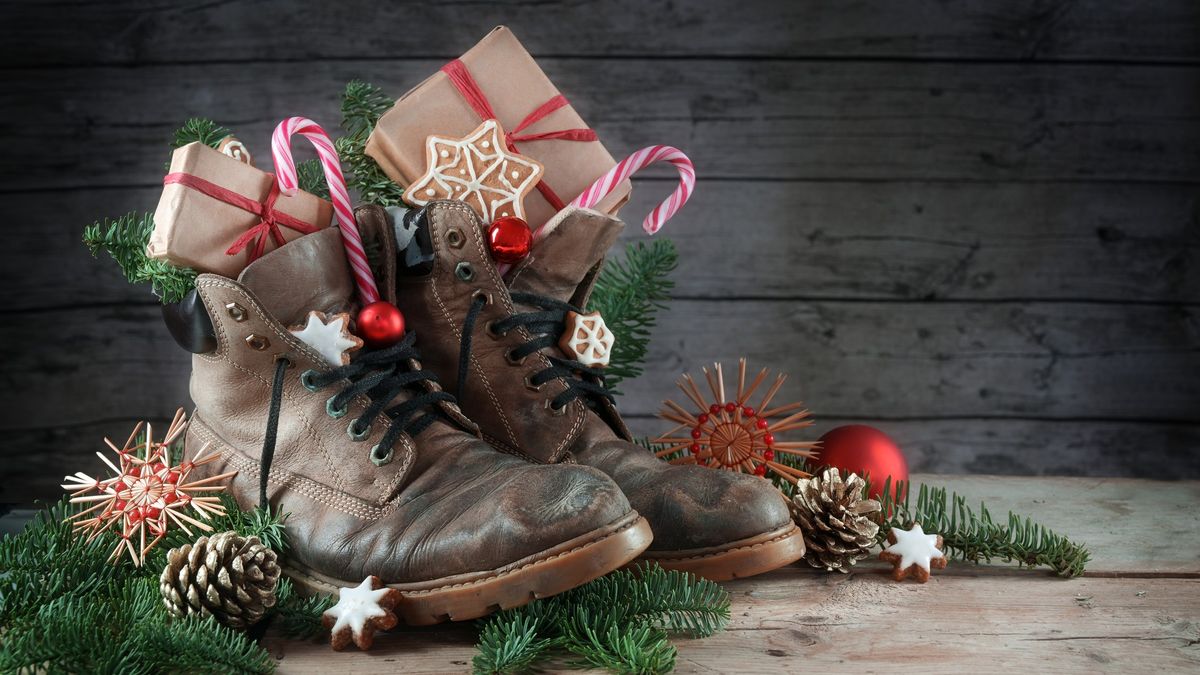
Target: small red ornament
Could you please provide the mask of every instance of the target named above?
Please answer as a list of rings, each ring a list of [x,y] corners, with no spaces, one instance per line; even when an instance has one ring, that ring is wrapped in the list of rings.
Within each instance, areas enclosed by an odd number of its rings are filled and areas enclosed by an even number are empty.
[[[908,481],[909,477],[907,463],[902,451],[887,435],[875,428],[864,425],[845,425],[827,432],[820,440],[821,446],[818,451],[817,465],[833,467],[868,477],[870,481],[869,498],[878,499],[883,492],[884,482],[890,477],[893,485],[898,481]]]
[[[361,309],[358,314],[356,323],[357,333],[369,346],[376,349],[388,347],[395,344],[401,340],[405,333],[405,320],[403,314],[395,305],[382,300],[367,305]]]
[[[500,263],[513,264],[520,262],[529,254],[533,241],[532,233],[527,223],[523,219],[512,216],[498,218],[490,224],[487,231],[490,251],[494,260]]]

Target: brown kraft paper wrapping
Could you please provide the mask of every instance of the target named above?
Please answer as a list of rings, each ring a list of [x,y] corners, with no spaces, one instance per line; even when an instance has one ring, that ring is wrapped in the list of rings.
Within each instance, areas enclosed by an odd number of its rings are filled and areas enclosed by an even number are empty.
[[[426,172],[426,138],[431,135],[463,138],[483,121],[446,74],[440,70],[400,98],[380,119],[366,146],[366,152],[391,179],[405,188]],[[460,58],[490,104],[503,128],[511,135],[522,136],[588,127],[569,103],[517,133],[518,126],[540,106],[560,93],[510,30],[502,26],[495,29]],[[613,158],[599,141],[549,140],[515,140],[517,151],[545,165],[544,181],[564,203],[568,203],[616,164]],[[530,192],[524,202],[530,226],[537,229],[558,211],[536,190]],[[619,185],[594,208],[613,215],[627,199],[632,187],[628,180]]]
[[[155,225],[147,247],[148,257],[166,260],[175,265],[234,278],[251,262],[254,241],[232,256],[225,252],[248,230],[257,226],[263,219],[258,215],[180,184],[167,184],[164,188],[154,216]],[[266,201],[275,180],[274,176],[225,155],[202,143],[195,142],[174,150],[168,173],[182,173],[200,178],[260,203]],[[332,203],[302,191],[293,196],[278,195],[273,209],[317,228],[329,227],[333,216]],[[287,242],[304,234],[281,224],[277,228]],[[266,251],[274,250],[277,243],[265,232],[267,238]]]

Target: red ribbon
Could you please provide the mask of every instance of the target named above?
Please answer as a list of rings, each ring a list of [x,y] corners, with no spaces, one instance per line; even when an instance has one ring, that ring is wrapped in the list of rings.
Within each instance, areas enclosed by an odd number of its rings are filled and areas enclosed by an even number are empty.
[[[256,215],[260,218],[258,223],[244,232],[226,251],[226,255],[235,255],[247,248],[253,239],[255,245],[250,250],[250,263],[263,255],[268,236],[279,246],[283,246],[286,242],[279,227],[283,226],[303,234],[318,232],[320,228],[273,208],[280,193],[276,178],[271,174],[270,190],[264,202],[260,202],[196,176],[184,173],[170,173],[164,177],[164,185],[178,184]]]
[[[593,130],[586,128],[569,129],[531,134],[521,134],[520,132],[562,107],[568,105],[566,98],[560,94],[552,97],[533,111],[514,128],[505,134],[505,144],[512,153],[518,153],[515,143],[543,140],[596,141],[598,137]],[[467,103],[483,120],[498,119],[488,100],[464,64],[458,58],[444,65],[441,70],[446,74]],[[539,191],[555,210],[562,210],[566,205],[542,179],[536,186]]]

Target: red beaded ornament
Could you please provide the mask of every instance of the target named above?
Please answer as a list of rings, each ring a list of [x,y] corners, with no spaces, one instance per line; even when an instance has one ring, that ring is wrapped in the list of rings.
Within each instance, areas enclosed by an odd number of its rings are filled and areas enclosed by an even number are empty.
[[[494,260],[499,263],[512,264],[518,263],[528,256],[533,242],[533,235],[527,223],[523,219],[513,216],[499,217],[489,225],[487,233],[490,251]]]
[[[660,458],[683,453],[669,460],[671,464],[694,464],[764,476],[770,471],[793,483],[810,475],[792,466],[776,461],[776,455],[781,452],[796,458],[812,458],[819,442],[778,441],[774,434],[813,425],[809,412],[798,402],[772,408],[768,406],[787,378],[779,374],[756,408],[746,403],[767,377],[768,370],[763,368],[748,386],[746,382],[746,362],[744,358],[739,360],[737,391],[733,400],[727,400],[722,366],[717,362],[712,370],[702,369],[716,402],[709,404],[691,376],[686,373],[677,385],[699,412],[693,413],[670,400],[664,402],[665,408],[658,415],[679,425],[653,442],[665,446],[655,454]],[[688,436],[678,435],[688,429]]]
[[[397,307],[389,302],[381,300],[367,305],[361,309],[357,317],[356,326],[356,334],[373,349],[385,348],[395,344],[401,340],[405,333],[405,320],[403,315]]]

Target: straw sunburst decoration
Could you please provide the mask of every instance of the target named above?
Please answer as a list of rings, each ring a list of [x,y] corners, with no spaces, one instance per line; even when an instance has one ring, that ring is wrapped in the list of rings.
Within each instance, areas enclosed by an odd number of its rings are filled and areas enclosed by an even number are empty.
[[[77,532],[89,532],[88,542],[113,527],[120,538],[110,558],[114,561],[126,551],[136,567],[141,565],[146,555],[165,536],[170,525],[174,524],[191,535],[189,524],[207,532],[213,528],[203,521],[214,515],[223,515],[226,511],[215,493],[226,489],[220,482],[234,475],[236,471],[192,481],[188,477],[194,468],[217,459],[219,455],[208,452],[208,443],[201,447],[194,458],[174,466],[170,466],[170,446],[178,440],[186,428],[187,420],[183,409],[179,409],[161,442],[154,442],[151,425],[139,422],[121,449],[106,437],[105,442],[117,455],[117,465],[100,452],[95,453],[116,475],[103,479],[93,478],[81,472],[65,477],[62,487],[70,492],[70,503],[94,504],[68,518]],[[144,425],[145,442],[136,440]],[[185,513],[190,506],[196,517]]]
[[[658,416],[679,425],[653,442],[663,447],[655,453],[660,459],[683,452],[681,456],[668,460],[673,464],[692,464],[764,476],[770,471],[793,484],[810,474],[777,459],[778,452],[800,460],[814,456],[819,442],[781,441],[775,434],[812,426],[811,414],[800,402],[769,407],[788,376],[779,373],[756,407],[752,407],[751,398],[768,377],[768,369],[762,369],[747,386],[746,377],[746,358],[739,359],[736,392],[733,398],[727,398],[725,377],[720,362],[702,370],[714,400],[707,400],[690,374],[685,374],[677,385],[696,409],[694,413],[669,399]]]

